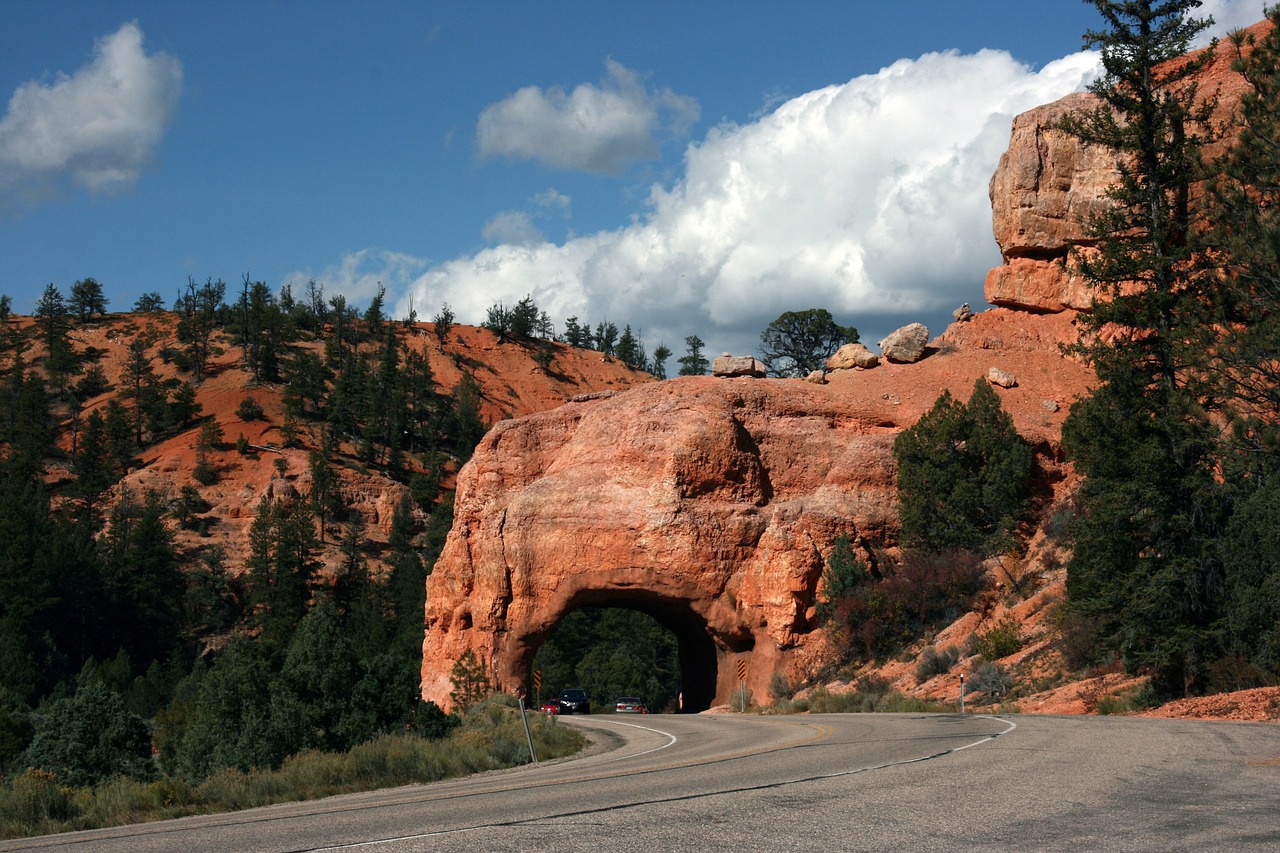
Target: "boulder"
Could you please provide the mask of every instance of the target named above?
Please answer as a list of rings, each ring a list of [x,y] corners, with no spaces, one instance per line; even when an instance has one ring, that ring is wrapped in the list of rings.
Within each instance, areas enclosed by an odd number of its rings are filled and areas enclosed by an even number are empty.
[[[880,341],[881,355],[889,361],[900,363],[916,363],[923,357],[929,338],[929,329],[921,323],[913,323],[898,329]]]
[[[725,353],[714,360],[712,367],[712,375],[719,377],[742,377],[763,378],[767,373],[767,369],[763,363],[751,356],[735,356]]]
[[[966,302],[953,311],[953,321],[958,322],[964,322],[970,319],[973,313],[968,302]]]
[[[851,343],[844,345],[826,360],[825,365],[829,371],[856,369],[868,369],[879,365],[879,357],[861,343]]]
[[[1005,388],[1011,388],[1017,385],[1016,377],[1012,374],[995,367],[991,367],[988,372],[987,378],[990,383],[997,386]]]

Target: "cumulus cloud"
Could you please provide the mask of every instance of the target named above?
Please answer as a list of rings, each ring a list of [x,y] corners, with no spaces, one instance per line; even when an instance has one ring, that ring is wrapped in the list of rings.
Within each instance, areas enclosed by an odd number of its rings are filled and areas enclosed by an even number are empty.
[[[503,211],[492,217],[482,230],[482,235],[486,241],[493,243],[530,244],[543,241],[543,236],[533,222],[530,214],[524,211]]]
[[[175,112],[182,84],[182,68],[177,59],[160,51],[149,56],[143,50],[143,33],[134,22],[97,41],[91,61],[72,75],[60,73],[50,82],[32,80],[18,87],[10,98],[5,116],[0,121],[0,205],[37,201],[65,180],[94,192],[120,191],[132,185],[149,162]]]
[[[677,94],[669,89],[648,90],[635,72],[611,59],[606,62],[607,78],[598,85],[579,84],[570,93],[561,88],[524,87],[504,100],[486,107],[480,115],[477,131],[480,154],[484,155],[536,160],[556,168],[615,174],[634,162],[658,157],[661,136],[681,137],[698,117],[701,109],[695,99]]]
[[[1212,37],[1221,37],[1235,29],[1243,28],[1263,20],[1265,16],[1264,9],[1270,0],[1205,0],[1200,8],[1192,12],[1193,16],[1201,18],[1213,17],[1214,25],[1202,35],[1199,40],[1202,44],[1207,44]]]
[[[385,287],[389,295],[409,293],[412,284],[429,266],[427,261],[402,253],[381,249],[364,249],[343,254],[337,264],[328,266],[317,272],[309,269],[293,271],[283,277],[283,282],[291,285],[295,299],[302,299],[306,285],[311,279],[323,286],[327,299],[339,294],[343,295],[350,304],[366,303],[377,293],[379,286]],[[405,297],[401,315],[408,316],[409,298]],[[420,303],[414,301],[415,308]]]
[[[762,329],[782,312],[824,306],[872,341],[901,323],[946,314],[963,301],[980,304],[984,274],[1000,260],[992,235],[988,182],[1007,143],[1013,115],[1082,87],[1097,71],[1097,56],[1082,52],[1033,71],[999,50],[973,54],[933,53],[792,99],[754,123],[720,126],[685,151],[683,177],[672,185],[652,187],[644,215],[625,227],[560,243],[508,243],[431,267],[410,288],[417,306],[449,302],[462,322],[479,322],[494,301],[511,303],[528,294],[554,318],[608,319],[641,329],[650,348],[662,340],[678,352],[685,335],[699,334],[713,351],[753,352]]]

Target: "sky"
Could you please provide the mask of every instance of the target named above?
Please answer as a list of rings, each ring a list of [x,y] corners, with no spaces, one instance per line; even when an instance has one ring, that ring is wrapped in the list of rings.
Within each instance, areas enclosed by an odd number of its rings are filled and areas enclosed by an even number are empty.
[[[233,294],[246,278],[302,294],[310,280],[362,307],[381,285],[394,315],[429,320],[447,303],[459,323],[480,324],[491,306],[531,297],[562,330],[565,318],[632,326],[650,352],[663,343],[679,358],[690,335],[703,339],[706,355],[756,353],[761,331],[783,312],[824,307],[871,345],[902,324],[923,321],[936,335],[962,301],[983,308],[983,278],[1001,260],[992,233],[988,186],[1016,114],[1085,86],[1097,71],[1096,55],[1082,51],[1082,35],[1102,22],[1082,0],[790,0],[691,0],[621,4],[559,0],[223,2],[92,0],[0,0],[0,91],[8,98],[0,117],[0,292],[27,314],[45,287],[92,277],[103,284],[113,310],[129,310],[140,294],[156,291],[170,304],[189,281],[224,280]],[[1206,0],[1218,34],[1262,19],[1264,0]]]

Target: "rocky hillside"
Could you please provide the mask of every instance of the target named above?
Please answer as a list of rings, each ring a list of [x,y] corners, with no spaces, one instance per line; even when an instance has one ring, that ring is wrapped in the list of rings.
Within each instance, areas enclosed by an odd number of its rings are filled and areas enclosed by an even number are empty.
[[[201,513],[203,522],[177,530],[178,544],[189,556],[215,545],[226,551],[229,569],[236,572],[247,552],[249,527],[262,497],[289,498],[308,495],[312,488],[307,456],[321,446],[323,423],[298,419],[294,441],[281,435],[285,422],[284,383],[255,382],[244,363],[244,354],[229,334],[215,335],[207,374],[195,387],[201,418],[139,450],[134,467],[109,491],[109,502],[128,492],[138,496],[152,490],[172,504],[186,487],[194,487],[209,508]],[[485,425],[558,406],[576,395],[624,388],[654,379],[600,353],[556,344],[550,369],[538,366],[532,343],[502,342],[488,329],[454,325],[442,342],[429,322],[398,329],[402,347],[426,357],[440,394],[448,396],[467,374],[479,387],[479,414]],[[49,483],[63,491],[71,483],[74,425],[117,401],[132,406],[125,398],[130,342],[147,339],[146,356],[160,385],[189,378],[167,354],[176,344],[177,314],[163,312],[152,314],[110,314],[71,326],[71,347],[101,371],[109,389],[84,401],[78,414],[64,405],[54,408],[59,443],[68,456],[50,463]],[[334,449],[341,501],[364,518],[374,570],[388,534],[392,514],[407,486],[377,466],[361,463],[355,446],[341,445]],[[211,419],[219,425],[224,439],[210,454],[217,481],[203,486],[194,478],[200,425]],[[31,318],[10,317],[9,327],[30,345],[23,358],[40,368],[44,355]],[[262,417],[245,421],[237,411],[245,398],[252,398],[262,410]],[[322,561],[330,567],[338,560],[333,544],[341,531],[330,529]],[[299,341],[293,349],[322,354],[323,342],[315,337]],[[443,484],[447,491],[460,462],[445,460]],[[251,445],[245,454],[235,448],[240,435]]]

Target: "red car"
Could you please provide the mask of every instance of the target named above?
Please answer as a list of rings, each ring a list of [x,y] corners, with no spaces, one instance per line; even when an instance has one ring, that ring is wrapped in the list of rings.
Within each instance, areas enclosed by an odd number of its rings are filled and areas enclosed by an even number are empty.
[[[559,715],[559,704],[553,700],[549,700],[542,703],[541,707],[541,711],[547,714],[555,715]]]

